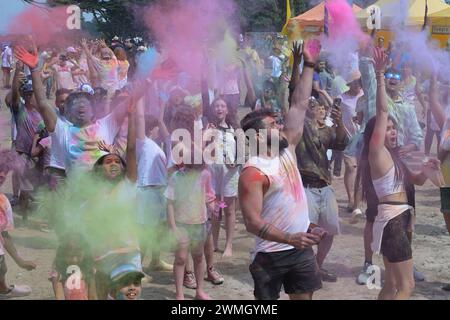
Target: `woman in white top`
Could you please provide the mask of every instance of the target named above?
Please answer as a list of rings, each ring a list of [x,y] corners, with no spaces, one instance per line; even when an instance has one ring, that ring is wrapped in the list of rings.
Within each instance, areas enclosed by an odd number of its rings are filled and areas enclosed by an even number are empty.
[[[239,169],[236,165],[236,142],[234,138],[234,129],[229,120],[229,110],[226,101],[221,98],[217,98],[212,102],[211,107],[210,123],[209,127],[217,130],[216,135],[215,160],[213,164],[209,165],[209,169],[212,175],[213,188],[216,194],[216,198],[220,200],[222,204],[221,208],[225,214],[226,244],[223,256],[232,256],[232,244],[235,226],[236,204],[239,173]],[[215,251],[218,251],[218,241],[220,228],[221,214],[212,220],[212,231]]]
[[[386,90],[391,90],[390,79],[385,82],[384,75],[388,61],[386,53],[380,48],[375,48],[374,57],[377,80],[377,103],[376,117],[369,121],[364,131],[364,146],[361,157],[361,166],[365,167],[362,171],[362,184],[363,198],[373,188],[379,200],[378,209],[378,214],[374,221],[372,248],[374,252],[382,252],[386,273],[385,282],[378,299],[408,299],[414,290],[413,261],[409,233],[413,224],[413,218],[408,202],[405,185],[406,180],[421,186],[429,177],[436,185],[438,177],[442,180],[439,170],[439,160],[433,159],[423,164],[421,174],[415,174],[409,171],[400,161],[396,153],[397,141],[397,135],[396,124],[388,114],[388,103]]]

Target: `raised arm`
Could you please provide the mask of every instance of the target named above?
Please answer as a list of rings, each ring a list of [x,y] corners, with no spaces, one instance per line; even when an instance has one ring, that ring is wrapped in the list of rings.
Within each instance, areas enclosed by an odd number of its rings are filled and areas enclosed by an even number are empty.
[[[94,57],[90,48],[88,48],[87,43],[85,39],[81,40],[81,44],[83,51],[86,56],[86,60],[87,62],[90,79],[90,80],[92,84],[99,78],[98,73],[95,67],[94,66],[94,62],[98,58]]]
[[[240,59],[242,63],[242,68],[244,80],[247,89],[247,93],[245,99],[245,104],[252,109],[254,109],[257,100],[255,91],[251,77],[248,70],[247,65],[244,59]]]
[[[136,104],[133,98],[129,103],[128,108],[128,123],[127,146],[126,153],[127,173],[127,177],[131,182],[135,183],[137,180],[137,166],[136,143],[136,123],[137,119]]]
[[[320,43],[316,40],[312,40],[312,41],[305,43],[303,50],[304,66],[302,74],[299,82],[296,86],[293,93],[290,108],[285,118],[286,120],[284,132],[291,148],[295,148],[300,141],[303,131],[303,127],[305,114],[309,104],[309,97],[311,96],[314,68],[320,51]]]
[[[141,140],[145,139],[146,135],[145,134],[145,122],[144,103],[143,98],[142,98],[137,101],[136,108],[136,133],[137,139]]]
[[[144,80],[142,81],[135,81],[133,84],[134,86],[129,98],[126,99],[117,106],[111,113],[115,120],[117,125],[120,126],[125,118],[129,106],[132,100],[137,101],[142,97],[148,88],[150,84],[150,80]]]
[[[376,113],[376,78],[373,63],[371,46],[368,43],[367,47],[362,50],[359,61],[359,68],[361,75],[362,88],[364,92],[364,98],[363,102],[364,104],[362,109],[363,115],[362,126],[365,127],[365,125]]]
[[[388,107],[387,96],[384,77],[385,69],[387,65],[388,61],[388,57],[385,52],[378,47],[374,49],[374,55],[376,75],[377,82],[376,109],[376,120],[373,134],[370,141],[370,145],[369,149],[371,155],[378,155],[384,147],[386,131],[388,122]]]
[[[41,69],[39,65],[39,58],[37,49],[35,44],[33,42],[33,53],[30,53],[21,46],[17,47],[15,51],[17,59],[21,61],[29,67],[31,72],[33,89],[37,104],[36,108],[42,117],[44,121],[46,127],[49,132],[54,132],[57,120],[57,116],[55,110],[48,102],[46,98],[44,87],[40,77],[41,73]]]
[[[445,112],[444,109],[439,100],[439,95],[437,85],[437,78],[436,74],[433,74],[432,79],[431,77],[429,96],[429,100],[432,113],[437,123],[441,129],[443,128],[446,118]]]
[[[289,94],[288,101],[289,105],[291,105],[292,97],[292,95],[297,85],[300,81],[300,77],[299,66],[301,62],[302,56],[301,44],[297,43],[296,41],[293,45],[293,51],[292,49],[294,59],[292,72],[291,77],[288,88],[289,88]]]
[[[159,113],[158,121],[159,125],[159,129],[162,141],[166,142],[167,139],[170,135],[169,131],[164,121],[164,118],[165,110],[167,106],[162,100],[161,98],[158,98],[159,108],[160,112]]]
[[[20,60],[16,64],[16,66],[13,78],[12,84],[12,88],[11,92],[12,92],[11,98],[11,102],[10,106],[13,112],[17,112],[20,102],[20,75],[23,71],[23,64]]]

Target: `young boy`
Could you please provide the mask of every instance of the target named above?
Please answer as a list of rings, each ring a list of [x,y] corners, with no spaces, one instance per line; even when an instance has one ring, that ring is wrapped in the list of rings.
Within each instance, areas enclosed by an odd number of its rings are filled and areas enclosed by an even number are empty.
[[[23,259],[18,253],[15,247],[9,232],[14,229],[12,209],[8,199],[4,194],[0,193],[0,299],[4,299],[16,297],[21,297],[28,296],[31,292],[31,288],[24,285],[12,285],[8,286],[6,282],[6,275],[7,269],[5,255],[5,249],[9,254],[18,266],[29,271],[35,269],[36,267],[35,263]],[[2,150],[0,153],[0,188],[6,180],[7,174],[14,168],[10,167],[14,164],[18,162],[17,156],[14,151],[8,150]]]
[[[111,288],[108,300],[141,300],[142,285],[141,281],[145,276],[140,267],[134,264],[130,263],[128,264],[122,264],[117,267],[112,271],[111,276]]]

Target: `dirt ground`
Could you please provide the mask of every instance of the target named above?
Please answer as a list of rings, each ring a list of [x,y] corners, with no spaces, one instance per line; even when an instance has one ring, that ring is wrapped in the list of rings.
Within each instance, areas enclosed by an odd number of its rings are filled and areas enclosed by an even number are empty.
[[[442,215],[439,210],[440,203],[439,190],[428,182],[422,187],[417,187],[416,199],[417,203],[417,218],[413,244],[413,253],[416,267],[426,275],[426,281],[417,283],[413,299],[435,300],[439,299],[450,300],[450,292],[446,292],[441,289],[442,285],[450,282],[450,237],[446,230]],[[335,241],[324,267],[337,273],[338,279],[336,283],[324,283],[323,288],[314,294],[314,299],[349,300],[374,300],[379,292],[376,288],[371,290],[364,286],[357,285],[355,281],[364,261],[363,240],[364,219],[354,225],[349,224],[350,214],[346,212],[346,195],[342,179],[336,179],[333,183],[339,203],[342,233]],[[53,292],[48,278],[57,243],[53,233],[45,233],[33,228],[18,228],[11,233],[21,255],[36,262],[38,266],[34,271],[29,272],[21,269],[7,256],[8,273],[7,279],[10,284],[26,284],[32,287],[33,293],[25,299],[54,299]],[[254,244],[253,237],[245,230],[241,213],[237,212],[237,227],[234,244],[234,253],[232,258],[222,258],[220,253],[216,254],[217,268],[223,273],[225,280],[224,284],[217,286],[207,283],[206,290],[213,299],[223,299],[248,300],[253,299],[253,282],[248,269],[250,262],[250,250]],[[174,299],[175,295],[174,281],[171,273],[158,272],[150,274],[154,280],[143,285],[143,299]],[[0,93],[1,102],[0,119],[0,148],[10,148],[10,114],[3,103],[6,92],[2,89]],[[11,195],[10,176],[8,181],[0,188],[0,192]],[[166,252],[163,256],[165,261],[173,262],[173,255]],[[194,297],[195,290],[185,289],[187,299]],[[378,256],[374,256],[374,263],[382,267],[382,259]],[[220,247],[224,248],[224,229],[221,233]],[[287,299],[286,295],[282,294],[280,299]],[[19,223],[20,218],[16,216]]]

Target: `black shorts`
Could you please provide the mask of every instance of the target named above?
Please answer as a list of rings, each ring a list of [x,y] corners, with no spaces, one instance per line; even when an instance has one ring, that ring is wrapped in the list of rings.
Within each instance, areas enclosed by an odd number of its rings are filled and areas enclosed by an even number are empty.
[[[322,286],[319,270],[314,253],[311,247],[303,250],[293,249],[277,252],[263,253],[259,251],[249,268],[254,281],[254,295],[257,300],[275,300],[279,298],[282,285],[284,286],[285,293],[290,294],[296,294],[311,293],[321,288]]]
[[[5,262],[5,257],[4,255],[0,255],[0,275],[3,276],[6,274],[7,270],[6,261]]]
[[[410,241],[407,235],[408,231],[408,227],[412,216],[410,210],[408,210],[394,218],[390,220],[384,228],[383,233],[381,247],[381,254],[387,258],[390,263],[396,263],[406,261],[412,259],[412,250]]]

